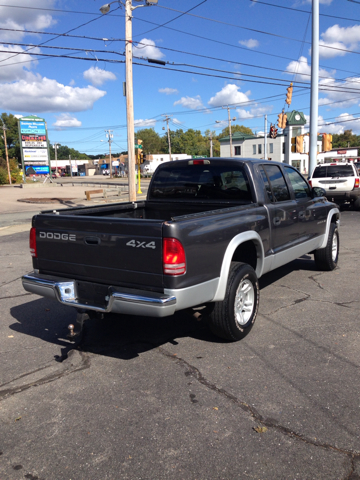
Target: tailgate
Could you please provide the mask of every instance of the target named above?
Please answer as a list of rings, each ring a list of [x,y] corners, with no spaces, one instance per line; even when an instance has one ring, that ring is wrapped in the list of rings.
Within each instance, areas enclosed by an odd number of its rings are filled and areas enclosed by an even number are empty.
[[[354,190],[355,181],[355,177],[349,177],[345,178],[332,178],[312,179],[312,186],[317,186],[323,188],[327,191],[331,191],[348,192]]]
[[[36,229],[37,252],[38,257],[34,262],[34,266],[42,273],[61,275],[70,278],[93,282],[103,283],[107,285],[142,286],[161,288],[163,283],[162,258],[162,220],[152,220],[124,218],[110,218],[41,214],[34,217],[33,224]]]

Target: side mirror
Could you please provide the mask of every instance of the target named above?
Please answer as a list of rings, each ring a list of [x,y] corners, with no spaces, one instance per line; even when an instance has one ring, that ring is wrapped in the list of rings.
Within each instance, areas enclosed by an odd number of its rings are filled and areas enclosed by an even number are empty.
[[[312,188],[313,198],[318,197],[325,197],[326,195],[326,190],[320,187],[314,187]]]

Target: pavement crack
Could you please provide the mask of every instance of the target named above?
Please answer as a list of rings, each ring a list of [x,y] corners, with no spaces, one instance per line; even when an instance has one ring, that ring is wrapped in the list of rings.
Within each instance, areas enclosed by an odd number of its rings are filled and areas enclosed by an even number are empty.
[[[10,284],[22,278],[22,276],[16,278],[12,280],[11,280],[8,282],[1,283],[0,287],[2,287]]]
[[[199,369],[192,365],[184,359],[173,354],[162,347],[158,347],[157,350],[164,356],[187,370],[184,375],[193,377],[195,379],[201,384],[220,395],[239,407],[253,419],[265,427],[274,429],[283,434],[310,445],[324,449],[338,452],[348,457],[354,466],[354,459],[360,456],[360,452],[350,450],[336,447],[328,443],[317,441],[280,424],[274,420],[269,418],[265,418],[253,407],[237,398],[237,397],[226,390],[218,387],[213,383],[206,379]]]
[[[1,297],[0,296],[0,300],[9,299],[11,299],[21,297],[32,295],[32,293],[25,293],[23,294],[9,296]]]
[[[61,378],[86,369],[90,368],[90,356],[81,351],[73,349],[69,351],[65,360],[60,363],[52,363],[14,379],[0,386],[0,402],[10,396],[20,393],[31,388],[50,383]],[[40,372],[47,371],[47,373],[39,377],[36,374]],[[22,383],[20,381],[27,377],[30,377],[28,382]]]

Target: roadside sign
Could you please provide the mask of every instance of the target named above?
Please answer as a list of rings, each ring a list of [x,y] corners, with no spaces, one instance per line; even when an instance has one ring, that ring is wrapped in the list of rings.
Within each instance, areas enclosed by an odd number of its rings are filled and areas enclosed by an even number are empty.
[[[142,149],[144,147],[140,144],[135,144],[135,148],[140,149]]]

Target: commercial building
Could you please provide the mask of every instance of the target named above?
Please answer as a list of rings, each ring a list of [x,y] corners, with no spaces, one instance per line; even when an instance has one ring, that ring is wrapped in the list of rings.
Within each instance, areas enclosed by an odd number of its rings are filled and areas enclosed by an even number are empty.
[[[285,129],[277,129],[277,134],[275,138],[271,138],[270,132],[266,135],[267,149],[267,159],[287,163],[295,167],[303,174],[308,174],[309,170],[309,158],[310,140],[309,133],[305,131],[306,120],[303,113],[295,110],[287,114]],[[232,136],[232,156],[235,158],[265,158],[265,139],[264,135],[247,135],[236,131]],[[324,134],[320,133],[317,139],[317,163],[322,163],[334,160],[338,161],[347,159],[350,160],[358,156],[358,149],[332,149],[326,152],[322,151]],[[220,139],[220,157],[230,157],[230,136]]]

